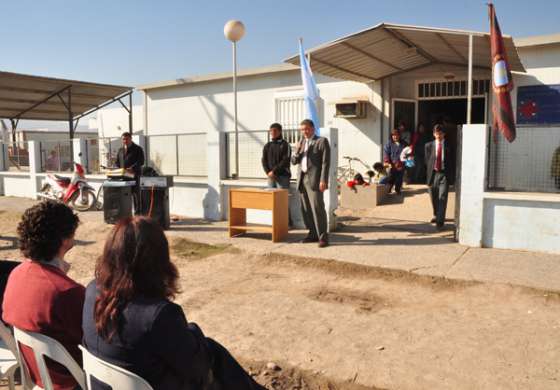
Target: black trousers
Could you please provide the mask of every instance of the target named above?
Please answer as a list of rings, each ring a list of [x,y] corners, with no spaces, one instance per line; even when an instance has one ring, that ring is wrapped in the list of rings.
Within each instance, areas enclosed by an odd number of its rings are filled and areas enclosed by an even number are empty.
[[[436,225],[443,226],[445,219],[448,196],[449,188],[449,184],[446,176],[444,172],[437,172],[433,171],[432,178],[429,188],[433,210],[433,214],[436,219]]]
[[[256,382],[250,377],[246,372],[229,352],[226,348],[211,338],[206,338],[213,359],[212,368],[212,381],[206,385],[204,390],[267,390]]]

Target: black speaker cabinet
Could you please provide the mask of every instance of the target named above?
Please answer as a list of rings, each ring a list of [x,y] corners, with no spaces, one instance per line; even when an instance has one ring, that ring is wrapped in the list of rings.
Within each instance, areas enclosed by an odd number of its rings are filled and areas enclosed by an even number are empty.
[[[110,185],[103,185],[103,201],[104,219],[107,224],[115,224],[121,219],[132,216],[133,202],[132,195],[133,187],[129,185],[124,186]]]
[[[169,229],[170,225],[169,198],[169,192],[167,187],[149,187],[141,186],[140,193],[140,212],[136,214],[148,216],[158,222],[163,229]]]

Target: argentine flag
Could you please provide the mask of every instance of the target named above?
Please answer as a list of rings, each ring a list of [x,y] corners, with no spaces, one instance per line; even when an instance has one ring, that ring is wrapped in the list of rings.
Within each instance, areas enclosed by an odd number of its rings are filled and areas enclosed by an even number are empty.
[[[319,95],[313,75],[309,64],[306,58],[301,38],[299,42],[300,54],[300,62],[302,81],[304,92],[305,109],[306,113],[306,119],[311,119],[315,126],[315,133],[319,136],[319,119],[317,107],[317,100]]]

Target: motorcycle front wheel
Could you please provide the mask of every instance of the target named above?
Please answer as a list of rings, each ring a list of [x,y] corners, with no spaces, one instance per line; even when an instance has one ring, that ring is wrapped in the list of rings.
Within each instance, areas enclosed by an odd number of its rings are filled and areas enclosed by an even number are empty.
[[[95,194],[92,190],[86,189],[82,191],[77,191],[71,199],[69,203],[70,203],[71,207],[78,211],[87,211],[93,208],[97,202]]]

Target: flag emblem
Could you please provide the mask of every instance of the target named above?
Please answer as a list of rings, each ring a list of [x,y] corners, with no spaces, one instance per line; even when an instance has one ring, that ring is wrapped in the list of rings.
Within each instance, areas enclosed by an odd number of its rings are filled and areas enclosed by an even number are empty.
[[[507,85],[509,83],[507,65],[505,61],[506,60],[501,59],[495,63],[493,72],[494,74],[494,85],[497,87],[503,87]]]

